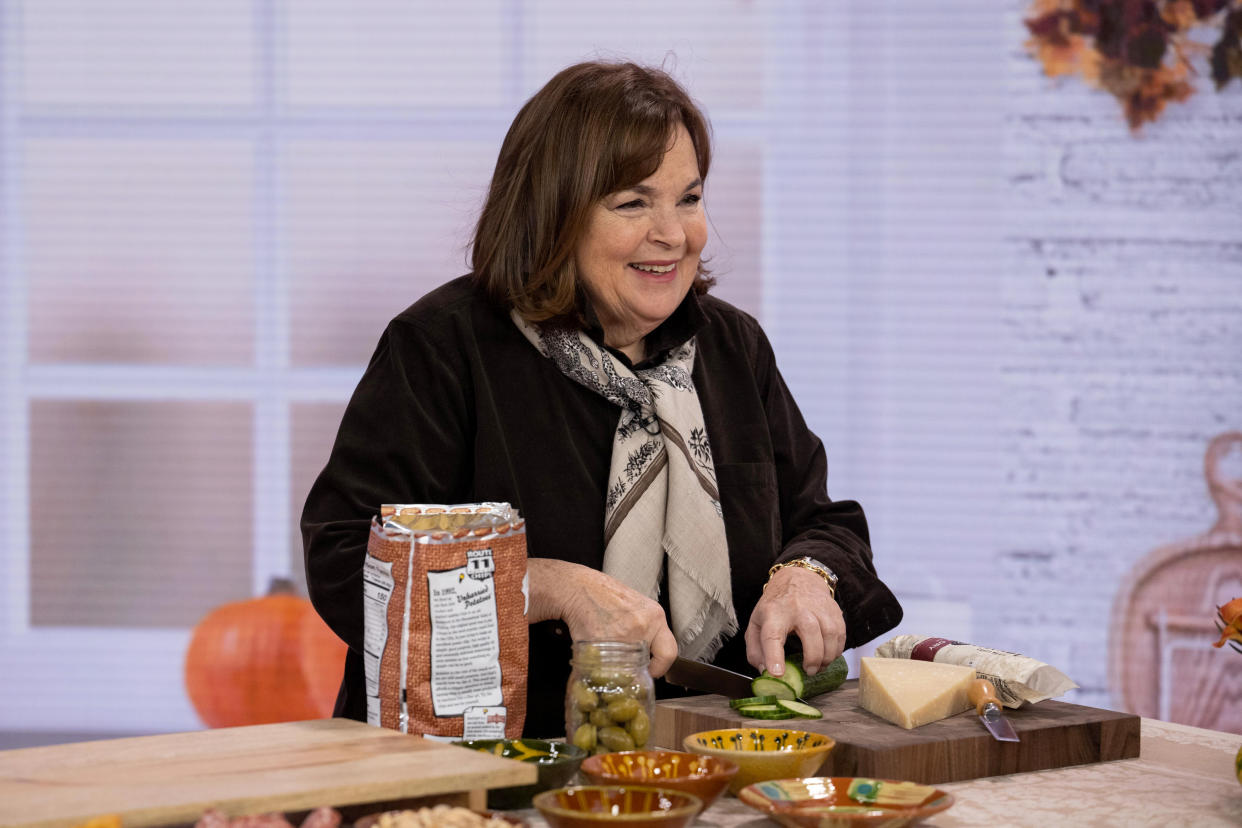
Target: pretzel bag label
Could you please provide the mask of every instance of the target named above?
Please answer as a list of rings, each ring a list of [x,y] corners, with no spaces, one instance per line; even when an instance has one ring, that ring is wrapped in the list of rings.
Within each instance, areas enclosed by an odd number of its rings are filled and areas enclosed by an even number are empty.
[[[520,736],[525,714],[527,653],[525,524],[507,503],[487,503],[450,506],[413,504],[385,506],[373,523],[364,570],[369,722],[405,732],[453,738],[493,738]]]

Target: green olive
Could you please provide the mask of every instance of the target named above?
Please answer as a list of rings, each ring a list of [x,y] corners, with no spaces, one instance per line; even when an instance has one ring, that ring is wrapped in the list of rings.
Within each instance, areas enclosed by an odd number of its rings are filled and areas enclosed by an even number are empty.
[[[597,739],[597,732],[596,727],[588,723],[584,723],[575,730],[572,741],[574,745],[586,751],[590,751],[596,747]]]
[[[650,719],[645,710],[639,709],[630,721],[626,724],[626,728],[629,732],[636,747],[641,748],[646,745],[650,731]]]
[[[632,672],[614,668],[602,668],[593,669],[590,675],[590,683],[594,685],[607,686],[617,688],[634,683],[634,677]]]
[[[637,699],[630,696],[625,696],[608,704],[606,709],[607,715],[617,722],[627,722],[634,718],[636,714],[640,712],[641,706]]]
[[[589,712],[595,710],[599,704],[599,696],[581,681],[575,681],[571,687],[571,693],[573,702],[578,709],[585,712]]]
[[[603,709],[598,709],[591,712],[589,716],[590,723],[598,728],[611,726],[617,723],[607,710]]]
[[[620,727],[611,726],[602,728],[598,732],[598,742],[612,751],[623,751],[635,749],[635,741],[627,730]]]

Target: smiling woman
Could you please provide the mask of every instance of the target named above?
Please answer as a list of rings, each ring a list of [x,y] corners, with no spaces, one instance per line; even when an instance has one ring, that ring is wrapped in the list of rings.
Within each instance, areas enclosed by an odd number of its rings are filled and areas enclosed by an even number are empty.
[[[351,647],[336,714],[362,719],[366,711],[362,618],[362,568],[370,518],[382,503],[455,503],[484,500],[514,503],[528,520],[530,657],[525,732],[536,737],[561,734],[570,640],[604,639],[640,642],[650,648],[652,675],[661,676],[678,654],[736,670],[752,665],[782,674],[787,638],[795,634],[808,672],[895,626],[902,610],[873,567],[865,519],[857,503],[828,499],[824,446],[808,429],[782,379],[767,340],[755,319],[706,293],[712,285],[699,259],[708,235],[702,194],[712,159],[707,121],[685,91],[667,73],[630,64],[584,63],[563,70],[521,108],[504,140],[474,238],[473,272],[428,294],[391,321],[348,407],[329,462],[309,494],[302,522],[311,597],[318,611]]]
[[[605,344],[623,352],[634,362],[643,361],[645,337],[670,316],[682,301],[698,274],[701,252],[707,240],[707,227],[702,202],[702,185],[692,139],[684,126],[677,124],[672,142],[655,173],[637,184],[603,198],[591,211],[588,228],[576,251],[575,262],[592,305],[605,332]]]

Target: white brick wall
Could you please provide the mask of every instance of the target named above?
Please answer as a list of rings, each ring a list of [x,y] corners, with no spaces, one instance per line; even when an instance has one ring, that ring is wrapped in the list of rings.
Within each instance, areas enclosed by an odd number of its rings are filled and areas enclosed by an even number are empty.
[[[1007,104],[1008,258],[1002,293],[1004,336],[1001,381],[1007,405],[1003,411],[1004,507],[997,560],[1001,579],[975,601],[975,618],[996,618],[988,638],[999,646],[1024,649],[1061,666],[1083,686],[1073,701],[1108,707],[1107,646],[1109,616],[1119,581],[1137,561],[1154,548],[1207,531],[1217,517],[1203,480],[1203,451],[1212,435],[1242,427],[1242,84],[1217,94],[1204,76],[1196,80],[1197,94],[1184,104],[1171,104],[1158,121],[1132,136],[1114,99],[1075,80],[1051,82],[1019,47],[1009,60],[1011,95]],[[1011,0],[1016,45],[1024,39],[1020,19],[1029,3]]]

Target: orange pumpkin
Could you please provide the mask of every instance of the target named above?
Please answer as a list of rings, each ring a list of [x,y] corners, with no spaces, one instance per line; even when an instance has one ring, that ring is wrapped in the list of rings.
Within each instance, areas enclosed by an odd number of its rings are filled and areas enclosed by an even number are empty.
[[[185,662],[185,684],[190,700],[202,721],[210,727],[226,727],[330,717],[343,671],[346,646],[324,623],[307,599],[295,595],[291,581],[275,578],[267,596],[223,605],[208,613],[196,627],[187,650]]]

